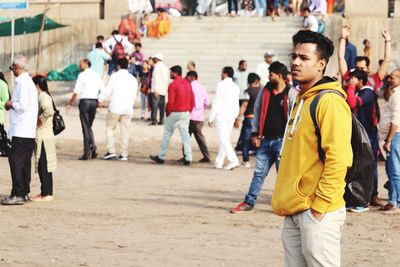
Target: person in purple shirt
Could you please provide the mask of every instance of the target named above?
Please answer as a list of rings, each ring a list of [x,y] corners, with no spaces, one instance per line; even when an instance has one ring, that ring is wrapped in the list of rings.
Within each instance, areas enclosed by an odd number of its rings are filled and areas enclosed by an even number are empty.
[[[196,140],[203,155],[203,158],[198,161],[201,163],[206,163],[210,162],[210,156],[206,141],[204,136],[202,130],[204,123],[205,118],[204,113],[205,109],[209,104],[209,97],[206,88],[203,87],[198,80],[198,75],[196,71],[189,71],[186,76],[186,79],[191,83],[192,89],[194,96],[195,104],[192,110],[190,115],[189,132],[190,135],[194,134]]]
[[[141,52],[142,48],[142,44],[140,43],[135,43],[135,50],[131,55],[131,62],[130,73],[137,78],[137,77],[141,76],[141,74],[143,70],[143,66],[144,56],[143,52]]]

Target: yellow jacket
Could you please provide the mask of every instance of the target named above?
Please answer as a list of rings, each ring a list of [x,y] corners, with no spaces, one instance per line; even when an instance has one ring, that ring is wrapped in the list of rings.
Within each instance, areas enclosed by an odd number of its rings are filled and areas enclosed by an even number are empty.
[[[352,122],[351,111],[345,99],[334,93],[329,93],[320,98],[316,111],[316,117],[321,133],[321,146],[325,153],[326,159],[324,164],[319,158],[317,140],[310,112],[310,104],[318,92],[325,89],[336,90],[346,97],[345,93],[338,82],[325,78],[303,94],[298,95],[295,108],[292,112],[287,127],[284,139],[282,155],[274,191],[272,197],[272,207],[275,213],[282,216],[295,214],[311,208],[321,213],[334,211],[344,206],[345,202],[343,198],[345,186],[345,178],[347,170],[352,164],[352,149],[351,144]]]

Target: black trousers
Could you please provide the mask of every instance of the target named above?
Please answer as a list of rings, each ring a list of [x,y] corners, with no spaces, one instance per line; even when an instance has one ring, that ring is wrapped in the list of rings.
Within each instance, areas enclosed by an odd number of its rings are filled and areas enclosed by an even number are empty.
[[[95,118],[97,105],[97,99],[81,99],[79,103],[80,119],[82,128],[83,138],[84,153],[87,157],[91,156],[93,152],[95,152],[97,148],[95,144],[94,136],[92,130],[92,125]]]
[[[10,153],[8,158],[9,162],[12,179],[12,187],[11,196],[24,196],[30,194],[31,168],[31,160],[34,149],[34,142],[35,142],[33,138],[29,138],[13,137],[12,140]]]
[[[157,113],[159,109],[160,116],[159,123],[163,123],[164,119],[165,103],[165,96],[160,95],[159,94],[157,98],[152,92],[152,104],[151,117],[153,122],[156,123],[157,123]]]
[[[232,10],[233,11],[232,7],[232,3],[233,1],[234,9],[234,10],[237,14],[238,10],[238,0],[228,0],[228,6],[229,14]]]
[[[204,121],[198,121],[190,120],[188,132],[191,137],[192,133],[195,137],[197,143],[204,158],[209,159],[210,161],[210,156],[206,141],[204,136],[202,132],[202,129],[204,125]],[[184,151],[182,146],[182,151],[184,158],[185,156]]]
[[[47,164],[47,160],[45,148],[44,143],[42,143],[41,148],[41,152],[38,164],[38,171],[41,184],[41,196],[44,196],[53,195],[53,177],[51,172],[48,172]]]

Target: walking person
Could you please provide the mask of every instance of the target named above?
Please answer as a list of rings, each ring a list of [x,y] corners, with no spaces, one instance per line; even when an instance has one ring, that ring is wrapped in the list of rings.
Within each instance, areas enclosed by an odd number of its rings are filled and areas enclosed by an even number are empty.
[[[208,123],[210,127],[216,126],[219,142],[219,148],[217,156],[215,160],[215,169],[222,169],[224,162],[226,156],[229,162],[225,167],[225,170],[231,170],[239,166],[239,160],[236,155],[230,141],[232,131],[235,119],[239,113],[239,99],[240,89],[233,81],[234,69],[228,66],[222,69],[221,76],[222,81],[218,83]]]
[[[95,44],[95,48],[91,51],[88,53],[87,58],[91,63],[91,69],[98,73],[103,79],[104,73],[104,67],[106,62],[111,59],[110,55],[107,53],[105,51],[102,43],[99,42]]]
[[[150,106],[149,103],[148,99],[150,92],[151,73],[150,68],[149,61],[144,59],[142,68],[143,67],[142,71],[139,76],[140,84],[140,89],[141,109],[141,115],[140,119],[142,120],[146,120],[151,116],[147,116],[147,106]]]
[[[205,115],[204,116],[205,110],[209,104],[209,97],[206,89],[198,80],[198,76],[197,72],[193,71],[189,71],[186,76],[186,79],[190,82],[192,89],[194,97],[194,106],[190,114],[189,131],[190,136],[193,134],[203,156],[204,157],[198,161],[201,163],[206,163],[210,162],[210,155],[206,141],[202,131],[204,125]]]
[[[182,78],[182,68],[179,66],[173,66],[170,70],[170,76],[173,81],[168,88],[168,102],[166,108],[167,119],[166,117],[164,132],[162,144],[158,155],[150,155],[149,158],[159,164],[164,164],[164,159],[168,149],[169,143],[175,129],[178,128],[182,139],[184,151],[184,160],[182,161],[183,165],[190,165],[192,160],[192,154],[190,138],[188,131],[190,117],[190,113],[194,106],[194,95],[190,84],[186,79]]]
[[[37,121],[37,126],[35,144],[35,170],[38,172],[41,184],[41,193],[30,200],[38,202],[46,202],[54,200],[53,193],[53,173],[57,168],[56,148],[53,130],[53,116],[55,112],[54,105],[48,87],[46,78],[42,75],[38,75],[33,78],[33,81],[37,88],[39,105],[39,115]]]
[[[105,41],[103,45],[105,50],[111,55],[111,59],[109,63],[108,72],[109,77],[114,72],[116,68],[116,64],[117,60],[123,58],[130,53],[133,49],[134,48],[132,44],[127,40],[125,36],[121,35],[118,30],[113,30],[110,37]]]
[[[244,116],[244,119],[242,124],[241,135],[242,138],[241,143],[242,148],[241,148],[243,160],[243,165],[247,168],[251,167],[249,160],[249,154],[251,146],[251,137],[252,127],[254,115],[254,105],[258,94],[261,89],[260,84],[260,79],[258,75],[254,73],[250,73],[248,77],[248,89],[245,90],[243,96],[239,114],[235,121],[235,128],[239,128],[239,122],[241,121],[241,117]]]
[[[23,205],[29,199],[31,175],[31,160],[34,148],[36,133],[36,127],[38,111],[38,97],[36,88],[27,70],[28,62],[27,57],[20,55],[16,55],[10,68],[15,76],[15,89],[11,99],[5,103],[5,109],[10,111],[9,118],[10,120],[9,135],[12,139],[10,154],[8,158],[12,180],[12,188],[10,196],[2,200],[0,204],[7,205]]]
[[[389,130],[385,139],[385,142],[383,146],[384,150],[388,153],[386,161],[386,170],[389,180],[389,199],[387,204],[382,209],[387,213],[392,214],[396,214],[400,213],[400,69],[393,70],[388,78],[389,85],[393,90],[393,94],[389,97],[389,107],[391,120]]]
[[[259,75],[262,88],[263,87],[266,85],[269,80],[268,81],[269,71],[269,67],[270,65],[273,61],[273,57],[275,56],[275,52],[272,50],[268,50],[264,55],[264,61],[258,64],[257,67],[256,71],[257,75]]]
[[[241,213],[253,210],[258,196],[261,190],[267,175],[274,163],[277,171],[278,171],[280,160],[279,156],[281,150],[283,137],[291,105],[289,97],[289,93],[291,86],[285,82],[287,77],[288,71],[286,66],[279,62],[273,62],[270,66],[269,82],[265,88],[261,90],[254,101],[254,96],[256,88],[252,88],[249,80],[250,88],[248,93],[250,97],[247,108],[254,107],[254,116],[243,123],[243,127],[248,127],[247,134],[253,144],[257,148],[256,159],[256,165],[251,183],[247,194],[243,202],[231,209],[231,213]],[[243,162],[249,162],[248,149],[250,141],[248,141],[245,146],[247,151],[243,150]]]
[[[163,56],[160,52],[151,57],[154,63],[154,68],[152,72],[151,84],[152,100],[152,111],[151,118],[152,116],[152,121],[151,125],[158,125],[156,124],[162,125],[164,121],[165,98],[168,88],[170,78],[169,73],[168,67],[163,63]],[[159,120],[157,123],[157,113],[159,109]]]
[[[119,122],[121,129],[121,153],[117,160],[124,161],[128,161],[129,130],[133,113],[133,109],[137,93],[138,85],[136,78],[128,72],[129,61],[125,58],[117,60],[117,71],[111,75],[110,79],[105,88],[101,90],[99,97],[99,102],[101,106],[104,100],[111,96],[106,122],[107,152],[102,159],[107,160],[117,158],[114,140],[114,132],[117,125]]]
[[[91,62],[87,59],[81,60],[79,65],[81,72],[78,77],[73,93],[66,107],[67,112],[69,112],[73,103],[78,96],[80,96],[79,107],[80,120],[81,122],[83,137],[83,155],[79,157],[79,160],[87,160],[96,158],[98,155],[94,137],[92,129],[92,125],[95,118],[97,106],[98,97],[100,90],[104,88],[104,84],[99,74],[91,69],[90,70]]]
[[[301,90],[287,125],[285,132],[279,170],[274,190],[272,194],[272,207],[275,214],[285,217],[282,234],[285,259],[285,266],[340,266],[341,258],[341,227],[344,223],[346,215],[344,196],[345,188],[345,177],[348,169],[352,164],[352,148],[351,144],[352,118],[350,109],[345,100],[345,93],[337,81],[329,77],[324,77],[324,73],[329,60],[333,53],[334,47],[332,41],[323,35],[307,30],[301,30],[293,36],[293,49],[291,57],[291,68],[293,80],[298,82]],[[316,108],[316,121],[319,125],[321,140],[321,147],[325,155],[325,161],[321,161],[318,149],[318,139],[310,112],[310,106],[316,96],[323,90],[332,90],[338,93],[328,93],[322,96]]]

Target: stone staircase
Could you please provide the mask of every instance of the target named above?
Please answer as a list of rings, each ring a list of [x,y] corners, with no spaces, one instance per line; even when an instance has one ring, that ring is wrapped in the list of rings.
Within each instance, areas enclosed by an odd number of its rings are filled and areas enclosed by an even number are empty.
[[[170,67],[173,65],[181,65],[185,73],[187,61],[192,60],[196,63],[196,67],[201,81],[209,91],[214,91],[216,83],[220,80],[221,68],[225,66],[231,66],[236,70],[239,60],[243,59],[248,62],[248,69],[250,72],[255,71],[257,64],[263,61],[263,54],[270,49],[274,50],[277,55],[276,59],[286,64],[290,63],[289,62],[292,45],[291,38],[301,27],[302,19],[297,17],[278,17],[274,23],[270,18],[248,17],[204,17],[200,18],[192,17],[180,17],[178,18],[172,18],[172,30],[170,34],[163,38],[159,39],[153,39],[147,38],[143,39],[143,51],[147,57],[159,52],[164,55],[165,63]]]

